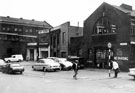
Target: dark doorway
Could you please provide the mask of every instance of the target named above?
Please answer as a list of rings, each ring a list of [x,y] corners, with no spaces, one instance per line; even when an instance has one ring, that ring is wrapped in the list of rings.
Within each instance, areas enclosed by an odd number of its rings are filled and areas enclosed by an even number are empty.
[[[33,62],[34,58],[34,49],[30,49],[30,60],[32,60]]]
[[[42,58],[47,58],[48,56],[48,51],[41,51],[42,55]]]

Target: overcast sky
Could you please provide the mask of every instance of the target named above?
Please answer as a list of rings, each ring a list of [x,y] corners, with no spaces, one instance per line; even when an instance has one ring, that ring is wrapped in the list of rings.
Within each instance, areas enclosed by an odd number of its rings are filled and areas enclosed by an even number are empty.
[[[123,3],[133,6],[134,11],[135,9],[135,0],[0,0],[0,16],[8,16],[18,18],[23,17],[21,18],[28,19],[34,19],[40,21],[44,21],[44,20],[48,22],[49,24],[53,26],[53,27],[58,26],[68,21],[70,21],[72,26],[77,26],[78,21],[79,23],[80,24],[78,25],[83,26],[83,21],[89,16],[104,2],[108,3],[112,5],[118,5],[118,6],[122,4]]]

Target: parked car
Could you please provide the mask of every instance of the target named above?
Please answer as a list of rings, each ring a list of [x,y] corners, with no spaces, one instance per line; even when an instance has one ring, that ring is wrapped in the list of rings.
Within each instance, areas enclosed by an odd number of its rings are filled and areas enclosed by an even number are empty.
[[[47,71],[51,70],[56,71],[57,70],[61,70],[61,68],[60,64],[51,59],[46,59],[48,58],[44,59],[39,59],[39,61],[38,61],[33,65],[32,66],[33,70],[40,70]]]
[[[24,67],[19,63],[7,63],[6,65],[2,70],[3,73],[8,73],[9,74],[13,73],[20,72],[21,75],[24,71]]]
[[[61,69],[64,70],[71,70],[72,68],[73,63],[69,61],[68,62],[66,58],[51,57],[49,57],[47,58],[52,59],[57,62],[61,65]]]
[[[84,58],[79,57],[75,56],[69,56],[67,59],[68,61],[73,62],[76,60],[78,60],[79,61],[78,68],[81,69],[85,68],[85,62]]]
[[[6,64],[4,60],[2,59],[0,59],[0,72],[4,66],[5,67]]]
[[[17,55],[12,55],[12,56],[8,58],[4,58],[5,61],[8,62],[18,62],[23,61],[23,56],[20,54],[15,54]]]
[[[129,76],[133,76],[135,80],[135,68],[130,68],[128,74]]]

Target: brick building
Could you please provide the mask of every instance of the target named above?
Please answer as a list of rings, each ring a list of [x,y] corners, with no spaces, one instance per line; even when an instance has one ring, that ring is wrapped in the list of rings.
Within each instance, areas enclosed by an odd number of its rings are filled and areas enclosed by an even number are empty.
[[[59,26],[53,28],[53,30],[52,28],[50,33],[51,39],[51,46],[50,50],[51,52],[51,56],[58,57],[68,57],[70,55],[77,55],[76,53],[72,54],[71,50],[71,38],[72,38],[83,36],[83,29],[82,27],[72,26],[71,27],[70,22],[65,22],[67,23],[64,23]],[[74,47],[74,50],[77,50],[77,46],[75,49]],[[72,49],[73,51],[73,47]]]
[[[38,33],[40,32],[47,31],[45,30],[53,27],[48,24],[48,23],[44,21],[44,22],[41,21],[29,20],[21,18],[13,18],[8,16],[6,17],[2,17],[1,15],[0,20],[0,52],[1,50],[0,54],[0,58],[2,58],[10,56],[13,54],[22,54],[25,60],[26,56],[32,57],[35,55],[32,53],[36,53],[37,48],[34,45],[34,47],[30,45],[30,43],[37,43]],[[27,44],[28,42],[29,44]]]
[[[107,44],[110,42],[112,46],[111,48],[111,52],[110,53],[111,57],[117,60],[120,66],[121,70],[127,71],[129,67],[131,67],[135,66],[135,12],[130,5],[123,4],[119,6],[111,5],[105,2],[99,6],[85,21],[84,24],[84,36],[83,57],[87,59],[90,64],[94,67],[107,68],[108,64],[108,49]]]

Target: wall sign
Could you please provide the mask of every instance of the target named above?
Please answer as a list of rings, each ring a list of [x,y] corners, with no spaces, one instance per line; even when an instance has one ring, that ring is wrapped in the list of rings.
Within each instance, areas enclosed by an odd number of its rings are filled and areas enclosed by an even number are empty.
[[[120,43],[121,46],[127,45],[127,43]]]
[[[128,61],[128,57],[114,57],[115,60],[123,60]]]

